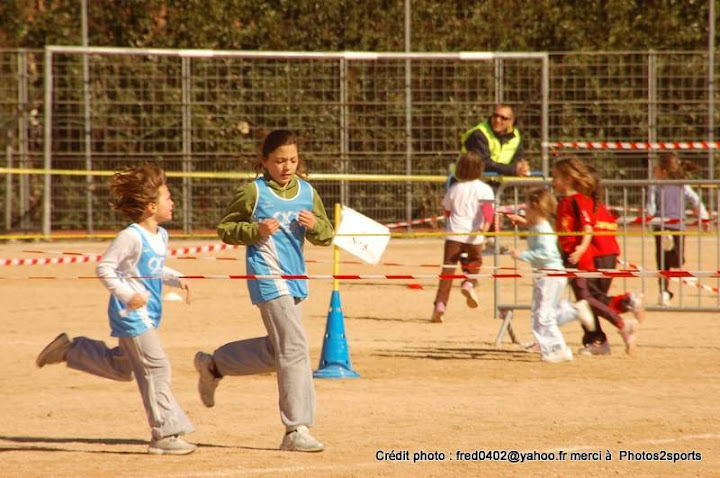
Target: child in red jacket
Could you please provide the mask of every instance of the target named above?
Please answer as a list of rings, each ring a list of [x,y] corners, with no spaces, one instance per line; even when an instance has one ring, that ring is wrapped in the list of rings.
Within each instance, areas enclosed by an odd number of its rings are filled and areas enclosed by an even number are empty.
[[[575,156],[556,161],[552,170],[552,184],[555,192],[562,197],[558,203],[555,229],[559,235],[559,243],[565,267],[589,271],[596,270],[595,257],[599,254],[596,246],[592,244],[594,226],[596,222],[594,202],[591,196],[596,189],[596,182],[586,165]],[[605,355],[610,353],[609,345],[597,319],[598,316],[605,318],[618,328],[629,352],[634,345],[637,319],[624,319],[607,304],[595,297],[591,291],[588,278],[572,278],[570,283],[577,300],[587,300],[596,318],[595,332],[584,328],[583,347],[578,353],[582,355]]]

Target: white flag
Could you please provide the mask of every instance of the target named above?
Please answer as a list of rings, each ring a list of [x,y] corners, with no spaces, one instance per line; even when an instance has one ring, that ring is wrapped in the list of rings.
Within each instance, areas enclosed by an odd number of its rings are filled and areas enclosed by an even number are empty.
[[[369,218],[346,206],[342,206],[341,221],[336,233],[341,235],[336,235],[333,242],[337,246],[352,254],[366,262],[374,265],[379,262],[390,239],[389,232],[389,228]],[[361,235],[363,234],[384,234],[382,235]]]

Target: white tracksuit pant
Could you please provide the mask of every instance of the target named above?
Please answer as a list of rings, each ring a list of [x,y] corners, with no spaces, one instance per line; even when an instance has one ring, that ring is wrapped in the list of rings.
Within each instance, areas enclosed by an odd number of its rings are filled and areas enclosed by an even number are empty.
[[[567,346],[558,326],[566,323],[575,319],[577,315],[575,309],[568,300],[560,300],[567,284],[567,279],[563,277],[543,277],[534,279],[531,311],[532,327],[535,338],[541,349],[541,353],[544,357],[552,351],[565,349]]]

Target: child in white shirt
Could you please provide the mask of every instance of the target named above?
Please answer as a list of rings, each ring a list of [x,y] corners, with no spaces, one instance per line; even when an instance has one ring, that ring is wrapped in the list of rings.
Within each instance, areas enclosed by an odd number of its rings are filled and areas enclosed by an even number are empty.
[[[442,275],[454,275],[461,254],[467,254],[467,260],[462,265],[463,273],[468,274],[477,274],[482,264],[483,235],[478,233],[486,232],[492,223],[493,215],[494,192],[490,186],[480,180],[484,170],[483,162],[476,152],[468,152],[463,155],[458,162],[455,174],[458,182],[454,183],[446,193],[442,202],[446,218],[446,232],[457,233],[445,237]],[[452,279],[440,279],[430,322],[442,323],[452,284]],[[465,296],[467,305],[472,308],[478,307],[478,298],[475,291],[476,279],[465,279],[461,285],[461,292]]]

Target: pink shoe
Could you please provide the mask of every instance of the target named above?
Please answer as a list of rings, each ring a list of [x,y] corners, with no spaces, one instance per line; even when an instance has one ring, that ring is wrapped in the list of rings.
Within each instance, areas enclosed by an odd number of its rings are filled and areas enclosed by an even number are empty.
[[[431,323],[442,323],[444,314],[446,308],[444,302],[436,302],[431,318]]]
[[[637,334],[639,323],[639,321],[635,319],[625,319],[623,328],[619,330],[619,332],[626,346],[626,353],[632,354],[635,348],[636,344]]]
[[[634,315],[638,322],[643,322],[645,319],[645,310],[643,302],[643,294],[635,292],[628,292],[628,304],[629,310],[633,312]]]
[[[479,304],[479,301],[475,291],[474,285],[469,281],[464,281],[461,287],[461,292],[465,297],[467,306],[471,308],[477,308]]]

